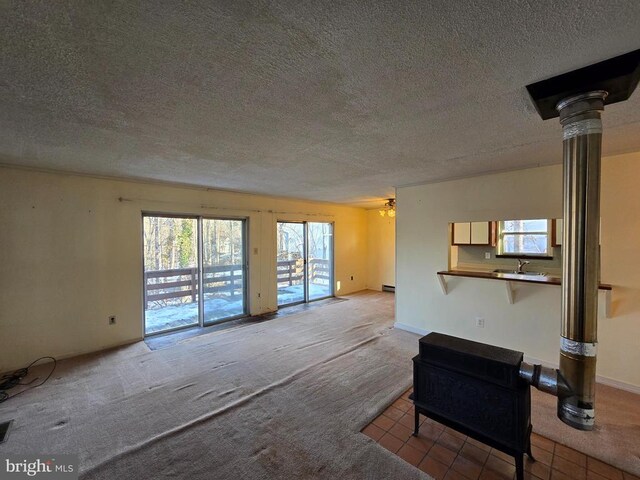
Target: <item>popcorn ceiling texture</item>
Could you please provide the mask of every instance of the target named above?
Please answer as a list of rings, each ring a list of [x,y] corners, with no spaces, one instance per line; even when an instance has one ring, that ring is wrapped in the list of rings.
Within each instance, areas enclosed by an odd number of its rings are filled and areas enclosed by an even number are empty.
[[[111,176],[143,178],[268,194],[367,205],[368,200],[393,194],[392,187],[561,162],[561,135],[557,120],[540,121],[526,93],[524,85],[640,48],[640,2],[615,0],[558,2],[485,0],[473,2],[430,1],[402,2],[362,1],[323,2],[291,1],[92,2],[6,1],[0,5],[0,163]],[[608,107],[604,117],[604,155],[640,150],[640,95],[637,91],[628,102]]]

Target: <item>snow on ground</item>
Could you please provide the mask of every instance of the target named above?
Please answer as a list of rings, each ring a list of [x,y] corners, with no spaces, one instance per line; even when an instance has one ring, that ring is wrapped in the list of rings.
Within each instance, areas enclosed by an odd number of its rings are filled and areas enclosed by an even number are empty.
[[[150,334],[185,326],[193,326],[198,324],[198,302],[181,304],[149,309],[145,313],[145,333]],[[204,299],[204,309],[205,323],[213,322],[227,318],[242,315],[244,311],[241,294],[234,297]],[[278,304],[280,305],[298,302],[304,300],[304,289],[303,284],[278,288]],[[329,285],[321,285],[311,284],[309,292],[310,299],[326,297],[331,294]]]

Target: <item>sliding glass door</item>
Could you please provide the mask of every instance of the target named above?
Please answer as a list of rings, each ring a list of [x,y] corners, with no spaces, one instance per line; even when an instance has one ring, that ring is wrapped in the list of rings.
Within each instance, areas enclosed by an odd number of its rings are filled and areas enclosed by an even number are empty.
[[[171,329],[199,325],[198,262],[197,218],[179,217],[145,216],[143,220],[144,264],[144,282],[145,334],[152,334]]]
[[[333,225],[330,223],[323,223],[309,222],[307,225],[308,246],[307,250],[308,260],[307,264],[308,292],[308,300],[310,301],[329,297],[333,295],[333,261],[332,257],[333,251]]]
[[[277,222],[277,278],[278,306],[288,305],[316,300],[333,296],[333,227],[332,223],[308,222]]]
[[[212,219],[200,217],[149,215],[143,215],[144,280],[144,324],[145,336],[186,327],[201,326],[246,315],[246,290],[245,219]]]
[[[306,298],[305,259],[305,223],[277,222],[277,266],[278,306],[283,305],[304,302]]]
[[[245,315],[245,272],[244,221],[238,220],[204,219],[202,221],[203,257],[203,268],[204,316],[203,320],[205,325],[224,319]]]

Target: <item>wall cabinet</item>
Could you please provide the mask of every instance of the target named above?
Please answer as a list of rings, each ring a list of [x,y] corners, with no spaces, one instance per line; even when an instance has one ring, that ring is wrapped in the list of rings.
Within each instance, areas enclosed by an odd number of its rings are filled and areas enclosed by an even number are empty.
[[[563,234],[563,219],[553,219],[552,232],[552,246],[555,247],[562,246]],[[599,226],[599,235],[601,239],[602,234],[601,221],[600,219]]]
[[[552,227],[552,247],[562,246],[563,230],[563,219],[554,219]]]
[[[458,223],[453,223],[452,240],[452,245],[483,245],[488,246],[493,244],[493,222],[462,222]]]

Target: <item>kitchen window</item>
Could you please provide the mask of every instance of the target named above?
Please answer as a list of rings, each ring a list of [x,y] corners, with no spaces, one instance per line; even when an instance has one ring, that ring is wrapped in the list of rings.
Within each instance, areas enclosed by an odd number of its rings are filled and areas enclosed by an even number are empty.
[[[550,221],[546,219],[532,219],[530,220],[508,220],[499,222],[499,235],[498,254],[504,256],[532,256],[545,257],[550,256],[551,247],[550,244]]]

